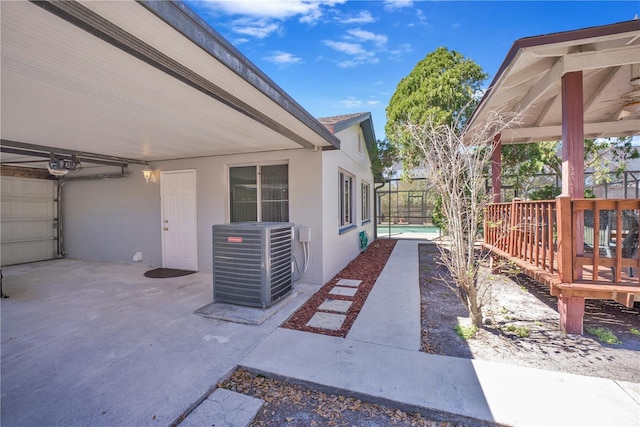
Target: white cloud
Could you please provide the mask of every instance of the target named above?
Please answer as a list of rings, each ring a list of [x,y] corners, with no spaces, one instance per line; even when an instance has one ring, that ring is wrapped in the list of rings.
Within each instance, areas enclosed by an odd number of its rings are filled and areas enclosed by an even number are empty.
[[[362,64],[374,64],[379,62],[377,55],[380,52],[384,51],[384,47],[388,40],[387,36],[356,28],[348,31],[342,40],[324,40],[323,44],[343,54],[350,56],[350,58],[337,61],[337,65],[342,68],[347,68],[356,66]]]
[[[311,22],[321,16],[323,8],[329,8],[341,3],[345,3],[347,0],[245,0],[241,1],[233,0],[206,0],[206,4],[215,9],[220,10],[228,14],[233,14],[283,20],[298,16],[301,22]]]
[[[324,40],[323,44],[333,49],[346,54],[351,55],[357,56],[366,55],[366,50],[360,44],[356,43],[335,41],[328,40]]]
[[[340,18],[340,22],[344,24],[366,24],[375,22],[374,18],[369,11],[363,9],[358,15],[347,18]]]
[[[342,61],[337,63],[337,65],[341,68],[349,68],[354,67],[362,63],[360,62],[362,61],[347,60],[346,61]]]
[[[234,46],[235,45],[240,45],[249,42],[249,39],[245,38],[238,38],[233,41]]]
[[[360,29],[355,29],[347,31],[348,34],[357,39],[363,41],[371,41],[379,45],[383,45],[386,44],[388,39],[386,35],[378,34]]]
[[[264,58],[266,60],[273,63],[284,66],[289,65],[300,63],[303,61],[298,57],[290,53],[279,51],[273,51],[270,55]]]
[[[265,38],[275,32],[280,32],[281,28],[279,24],[275,22],[261,19],[257,20],[242,18],[233,21],[231,25],[232,30],[236,33],[261,39]]]
[[[378,100],[369,100],[368,102],[367,100],[367,105],[372,106],[374,106],[380,104],[380,101]]]
[[[364,63],[373,64],[378,62],[375,51],[366,50],[360,43],[355,43],[344,41],[323,40],[323,44],[341,53],[351,56],[352,58],[337,62],[338,66],[342,68],[347,68],[356,66]]]
[[[340,103],[343,107],[348,108],[356,108],[361,106],[362,105],[362,101],[352,96],[350,96],[345,99],[341,100]]]
[[[401,45],[395,49],[388,50],[388,52],[391,58],[396,60],[401,58],[405,55],[410,53],[414,50],[411,44],[406,43]]]
[[[413,1],[411,0],[384,0],[384,8],[388,10],[395,10],[407,7],[411,7],[413,5]]]
[[[348,0],[225,0],[204,0],[203,4],[211,10],[212,15],[224,14],[242,16],[232,23],[231,29],[238,34],[263,39],[274,33],[280,33],[284,31],[282,22],[289,19],[296,19],[300,22],[312,25],[322,18],[324,14],[332,9],[335,5],[344,3]]]
[[[379,86],[383,84],[385,82],[381,80],[380,80],[375,82],[374,81],[373,86]]]
[[[427,24],[427,18],[423,10],[419,9],[415,9],[415,14],[420,24]]]

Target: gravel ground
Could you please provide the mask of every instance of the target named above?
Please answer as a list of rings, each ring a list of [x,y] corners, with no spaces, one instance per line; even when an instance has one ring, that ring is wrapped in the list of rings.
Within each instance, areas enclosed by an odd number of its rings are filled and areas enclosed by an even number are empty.
[[[547,287],[523,275],[508,276],[491,274],[485,262],[480,275],[481,287],[485,292],[485,306],[483,310],[486,325],[474,338],[467,340],[460,338],[454,329],[458,323],[470,325],[465,308],[448,285],[451,281],[445,268],[438,264],[439,250],[435,245],[419,245],[423,351],[442,355],[485,360],[571,373],[640,383],[640,304],[636,302],[634,308],[628,308],[613,301],[588,300],[585,309],[584,324],[585,332],[597,328],[611,332],[619,342],[615,344],[602,343],[593,335],[586,333],[582,336],[564,334],[559,329],[559,316],[555,297],[551,296]]]

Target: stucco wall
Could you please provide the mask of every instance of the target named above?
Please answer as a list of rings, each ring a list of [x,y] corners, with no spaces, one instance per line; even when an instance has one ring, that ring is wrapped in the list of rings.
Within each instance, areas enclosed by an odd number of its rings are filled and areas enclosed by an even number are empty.
[[[323,267],[324,273],[323,282],[328,281],[359,254],[359,232],[363,230],[367,232],[370,241],[374,239],[373,208],[373,179],[370,166],[370,162],[360,127],[356,125],[335,134],[341,141],[341,150],[324,152],[323,165],[323,223],[324,233],[323,237],[324,245],[327,249],[324,254]],[[355,178],[353,184],[354,188],[355,228],[340,235],[339,214],[339,169],[352,174]],[[370,211],[371,221],[363,225],[361,214],[362,200],[361,187],[363,180],[369,184],[370,194]],[[358,152],[358,136],[360,136],[361,150]]]
[[[141,167],[135,164],[129,167],[130,174],[128,178],[85,181],[69,181],[64,183],[61,194],[62,206],[62,231],[64,250],[67,257],[121,263],[131,263],[135,252],[142,252],[144,265],[160,266],[162,262],[161,237],[159,232],[160,216],[160,193],[158,184],[146,184],[141,173]],[[82,171],[84,175],[115,174],[120,173],[120,168],[88,168]]]
[[[368,154],[358,125],[337,133],[341,141],[341,150],[318,152],[305,149],[157,162],[152,163],[155,172],[190,169],[196,169],[198,237],[198,269],[203,272],[212,272],[211,225],[229,222],[228,167],[233,166],[287,162],[289,166],[289,202],[290,222],[296,223],[295,255],[301,270],[303,266],[302,246],[298,241],[298,226],[311,226],[312,241],[310,245],[311,261],[307,272],[302,278],[296,273],[293,278],[309,283],[322,284],[329,280],[359,253],[359,232],[364,229],[373,240],[373,222],[363,224],[361,216],[361,184],[363,180],[370,184],[370,215],[373,220],[373,182]],[[145,184],[140,167],[133,164],[130,168],[131,175],[125,179],[73,182],[64,184],[62,201],[65,251],[68,257],[132,264],[135,252],[142,252],[142,263],[151,266],[162,266],[162,226],[159,182]],[[354,175],[355,228],[340,235],[338,208],[338,173],[340,169]],[[358,137],[360,133],[361,149],[358,153]]]
[[[65,184],[63,201],[65,246],[68,257],[124,263],[131,263],[135,252],[143,252],[143,265],[162,266],[161,207],[159,182],[146,184],[138,166],[130,166],[131,174],[127,179],[96,181],[70,182]],[[290,222],[296,223],[296,241],[294,245],[294,253],[301,270],[303,266],[302,246],[297,240],[297,228],[302,225],[312,228],[311,265],[302,280],[309,283],[323,283],[322,242],[322,211],[321,207],[322,183],[321,153],[302,149],[285,151],[157,162],[151,163],[157,174],[161,171],[196,169],[198,236],[198,269],[203,272],[212,272],[211,226],[229,221],[228,166],[285,162],[289,164],[289,202]],[[294,279],[300,278],[296,272]]]

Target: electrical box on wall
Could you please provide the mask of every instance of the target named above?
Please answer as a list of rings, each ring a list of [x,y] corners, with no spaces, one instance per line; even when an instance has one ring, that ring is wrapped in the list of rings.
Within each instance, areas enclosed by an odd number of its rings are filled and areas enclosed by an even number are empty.
[[[311,240],[311,228],[309,227],[299,227],[299,241],[303,243],[306,242],[310,242]]]

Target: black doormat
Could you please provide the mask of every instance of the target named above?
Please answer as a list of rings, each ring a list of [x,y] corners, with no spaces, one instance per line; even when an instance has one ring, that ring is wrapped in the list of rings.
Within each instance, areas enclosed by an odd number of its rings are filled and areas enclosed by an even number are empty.
[[[157,269],[150,270],[144,273],[144,276],[148,278],[171,278],[184,276],[195,273],[195,271],[165,268],[155,268]]]

